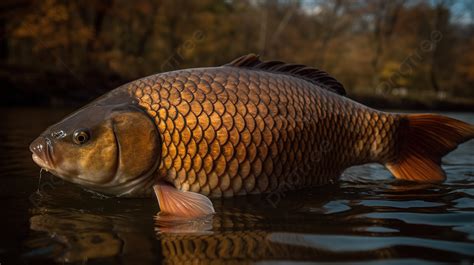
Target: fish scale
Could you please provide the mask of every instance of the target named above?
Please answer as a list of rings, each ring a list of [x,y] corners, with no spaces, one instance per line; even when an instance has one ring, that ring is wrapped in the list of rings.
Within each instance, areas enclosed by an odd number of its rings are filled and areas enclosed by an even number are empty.
[[[400,121],[398,115],[384,113],[371,109],[295,76],[267,71],[226,66],[211,68],[190,69],[154,75],[126,85],[126,89],[153,118],[162,137],[162,159],[158,171],[159,176],[181,190],[197,192],[212,197],[229,196],[254,193],[266,193],[281,189],[291,189],[324,184],[335,180],[346,167],[373,161],[388,161],[396,155],[393,140]]]

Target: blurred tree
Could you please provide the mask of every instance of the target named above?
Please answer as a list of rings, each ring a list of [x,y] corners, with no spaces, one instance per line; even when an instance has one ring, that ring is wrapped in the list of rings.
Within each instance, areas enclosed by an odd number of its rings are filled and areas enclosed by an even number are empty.
[[[3,67],[0,71],[0,81],[17,82],[8,72],[12,69],[28,69],[29,78],[23,78],[21,87],[27,94],[29,81],[32,86],[50,86],[67,87],[69,82],[77,82],[91,91],[100,86],[112,87],[118,82],[123,82],[154,73],[189,67],[219,65],[243,54],[251,52],[258,53],[265,59],[274,59],[309,65],[326,70],[343,82],[351,94],[371,94],[388,81],[393,88],[406,87],[409,94],[417,95],[423,91],[435,94],[441,92],[456,96],[473,97],[474,73],[474,11],[468,9],[473,1],[433,0],[360,0],[356,1],[344,0],[286,0],[282,1],[260,0],[208,0],[196,1],[174,0],[101,0],[67,1],[62,0],[20,1],[22,5],[14,4],[9,0],[0,4],[0,31],[2,38],[0,53]],[[69,79],[56,78],[53,84],[42,81],[53,75],[65,75],[69,75]]]

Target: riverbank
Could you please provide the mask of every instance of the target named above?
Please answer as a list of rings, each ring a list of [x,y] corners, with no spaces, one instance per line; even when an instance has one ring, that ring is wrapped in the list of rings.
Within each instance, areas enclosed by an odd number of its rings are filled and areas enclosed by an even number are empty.
[[[59,107],[79,107],[110,90],[139,77],[133,77],[128,80],[120,76],[103,73],[97,71],[79,74],[53,72],[51,71],[39,72],[22,68],[16,69],[12,68],[4,69],[0,71],[0,85],[3,89],[2,97],[0,97],[0,104],[3,106],[36,106]],[[348,90],[348,97],[362,104],[378,109],[392,109],[452,111],[472,112],[474,109],[474,97],[469,97],[462,98],[460,97],[446,96],[442,99],[430,93],[423,93],[402,95],[380,94]]]
[[[418,96],[392,96],[361,94],[351,94],[350,91],[348,97],[367,106],[378,109],[390,109],[409,110],[444,111],[467,112],[474,112],[474,98],[470,98],[448,97],[441,99],[431,96],[422,95]]]

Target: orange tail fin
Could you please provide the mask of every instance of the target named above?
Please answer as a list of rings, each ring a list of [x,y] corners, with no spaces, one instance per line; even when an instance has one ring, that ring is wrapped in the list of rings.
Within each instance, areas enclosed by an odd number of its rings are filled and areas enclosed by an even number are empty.
[[[398,155],[396,159],[386,164],[386,166],[397,179],[401,179],[419,182],[427,182],[431,183],[444,181],[446,177],[445,173],[441,167],[441,158],[448,153],[453,150],[460,144],[474,137],[474,126],[452,118],[434,114],[411,114],[403,116],[398,139],[400,142],[398,148]]]

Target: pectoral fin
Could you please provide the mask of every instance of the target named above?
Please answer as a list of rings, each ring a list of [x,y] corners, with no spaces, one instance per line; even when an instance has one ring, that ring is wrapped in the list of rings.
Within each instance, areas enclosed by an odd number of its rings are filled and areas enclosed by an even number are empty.
[[[193,218],[200,217],[215,213],[212,203],[209,198],[201,194],[192,192],[185,191],[181,191],[172,186],[165,184],[160,184],[153,186],[158,201],[161,213],[167,214],[179,217],[189,218]]]

